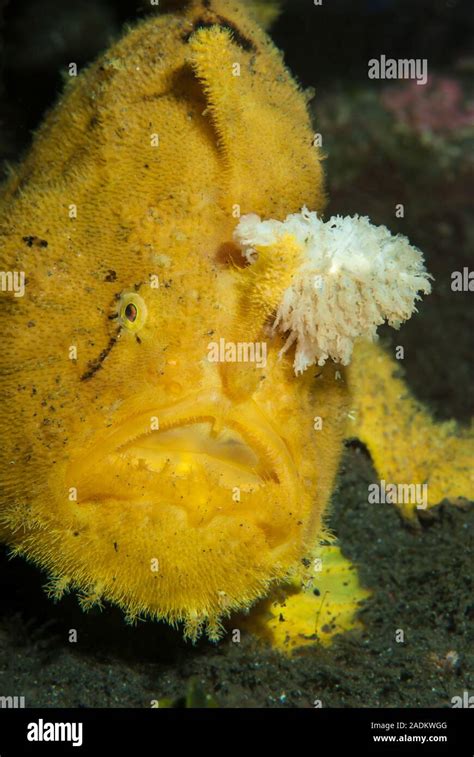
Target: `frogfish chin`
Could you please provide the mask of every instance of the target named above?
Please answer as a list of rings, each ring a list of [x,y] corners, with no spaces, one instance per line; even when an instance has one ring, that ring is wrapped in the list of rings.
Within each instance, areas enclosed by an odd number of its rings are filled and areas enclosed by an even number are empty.
[[[13,168],[0,197],[1,267],[26,274],[24,297],[5,292],[0,387],[5,402],[0,419],[1,538],[14,550],[47,571],[53,596],[77,589],[84,607],[106,600],[121,606],[130,621],[140,615],[184,624],[186,635],[194,639],[205,628],[211,638],[219,637],[223,617],[248,607],[274,584],[299,572],[324,531],[323,517],[336,476],[349,407],[345,368],[357,338],[372,338],[384,319],[396,326],[411,315],[418,293],[430,291],[420,252],[363,219],[320,220],[325,201],[321,167],[304,95],[283,64],[282,57],[245,5],[223,0],[193,0],[182,11],[154,16],[139,24],[79,76],[71,78],[59,103],[47,116],[22,164]]]

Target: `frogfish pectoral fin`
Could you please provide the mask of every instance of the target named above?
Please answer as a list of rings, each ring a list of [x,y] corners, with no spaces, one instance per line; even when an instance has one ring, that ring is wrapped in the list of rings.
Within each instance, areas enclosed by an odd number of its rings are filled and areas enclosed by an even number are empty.
[[[453,421],[436,423],[427,411],[410,393],[400,374],[400,366],[386,351],[376,344],[361,342],[356,345],[347,374],[353,409],[348,424],[348,436],[357,437],[367,446],[384,489],[384,502],[394,502],[406,518],[414,518],[417,510],[433,507],[445,499],[457,504],[474,499],[474,429],[462,429]]]
[[[331,542],[316,548],[304,571],[304,575],[295,576],[290,584],[278,587],[255,607],[250,615],[242,620],[243,627],[281,652],[290,654],[303,647],[316,644],[329,645],[338,634],[363,628],[358,618],[358,613],[363,602],[370,597],[370,592],[360,585],[356,567],[344,556],[339,546]]]

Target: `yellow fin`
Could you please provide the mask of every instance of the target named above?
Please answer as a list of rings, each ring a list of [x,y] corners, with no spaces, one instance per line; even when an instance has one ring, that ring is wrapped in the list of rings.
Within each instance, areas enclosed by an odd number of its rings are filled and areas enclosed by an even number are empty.
[[[268,642],[279,651],[289,654],[300,647],[319,643],[328,646],[337,634],[362,627],[357,615],[361,602],[370,596],[370,592],[360,586],[357,570],[354,565],[344,557],[339,547],[335,545],[320,546],[315,552],[309,571],[312,577],[310,581],[295,577],[289,585],[281,587],[260,603],[244,623],[246,629]]]
[[[474,435],[472,429],[462,429],[453,421],[436,423],[425,408],[416,401],[399,375],[400,367],[380,346],[366,342],[359,342],[355,348],[351,365],[348,370],[348,382],[352,397],[352,411],[347,435],[358,437],[368,448],[378,474],[385,483],[403,487],[426,484],[426,502],[397,502],[397,506],[406,517],[413,518],[417,508],[432,507],[447,498],[455,502],[459,498],[474,499],[473,463],[474,459]]]

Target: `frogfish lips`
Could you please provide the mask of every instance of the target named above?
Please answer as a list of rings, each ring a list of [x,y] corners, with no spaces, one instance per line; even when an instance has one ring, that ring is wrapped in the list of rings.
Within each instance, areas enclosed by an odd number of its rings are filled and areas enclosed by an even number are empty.
[[[211,635],[218,619],[258,598],[271,582],[289,575],[303,549],[311,506],[310,493],[302,495],[301,477],[288,442],[253,398],[236,404],[217,392],[197,392],[169,407],[150,407],[135,415],[122,414],[119,422],[94,437],[81,454],[70,460],[65,472],[66,488],[77,490],[77,501],[71,505],[73,538],[65,553],[77,563],[92,542],[99,558],[91,578],[91,593],[121,592],[121,574],[128,574],[127,608],[132,617],[145,592],[147,612],[174,621],[184,620],[187,634],[193,637],[205,622]],[[92,514],[100,514],[100,530],[91,528]],[[130,564],[134,564],[133,581],[130,585]]]
[[[222,395],[197,393],[172,406],[148,409],[140,414],[126,419],[99,440],[95,439],[90,449],[71,462],[67,474],[69,479],[76,478],[81,494],[78,501],[90,503],[107,499],[107,482],[111,483],[109,496],[116,497],[117,469],[156,474],[155,485],[145,492],[137,488],[133,493],[133,477],[119,499],[138,502],[147,500],[159,491],[162,479],[169,476],[177,480],[206,472],[216,485],[226,489],[252,492],[273,482],[284,488],[291,501],[296,494],[298,479],[296,466],[287,444],[261,408],[251,399],[237,405]]]

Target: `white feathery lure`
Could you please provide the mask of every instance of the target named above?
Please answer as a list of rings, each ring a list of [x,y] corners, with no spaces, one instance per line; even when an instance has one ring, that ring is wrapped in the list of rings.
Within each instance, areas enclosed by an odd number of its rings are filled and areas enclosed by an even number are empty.
[[[304,208],[300,213],[290,215],[282,222],[275,220],[262,221],[258,215],[250,214],[241,218],[234,235],[244,257],[251,263],[255,260],[256,247],[270,247],[287,234],[291,234],[302,249],[302,261],[295,272],[290,286],[284,290],[273,327],[288,335],[282,354],[296,342],[294,368],[297,375],[313,364],[323,365],[329,359],[346,366],[350,361],[355,340],[359,338],[375,340],[377,327],[386,321],[396,329],[416,311],[415,303],[420,297],[419,293],[430,294],[430,277],[425,268],[422,253],[402,235],[392,235],[386,227],[373,225],[367,217],[348,217],[334,216],[324,223],[316,213]]]

